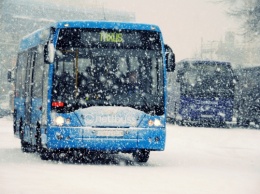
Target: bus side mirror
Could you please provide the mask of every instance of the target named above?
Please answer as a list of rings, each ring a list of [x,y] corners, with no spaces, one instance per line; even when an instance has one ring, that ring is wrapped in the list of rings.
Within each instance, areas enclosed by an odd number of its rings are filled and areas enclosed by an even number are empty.
[[[44,62],[47,63],[52,63],[54,62],[55,50],[54,45],[53,43],[49,41],[46,45],[45,43],[44,50]]]
[[[175,55],[172,50],[168,45],[165,45],[165,52],[166,64],[166,68],[167,72],[173,72],[175,69]]]
[[[13,82],[14,80],[13,76],[12,75],[12,71],[10,70],[8,70],[7,77],[8,82]]]

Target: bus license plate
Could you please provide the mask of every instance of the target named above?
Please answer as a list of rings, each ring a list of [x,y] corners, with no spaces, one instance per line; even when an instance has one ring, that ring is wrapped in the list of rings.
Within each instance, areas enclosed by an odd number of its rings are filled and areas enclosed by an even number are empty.
[[[104,130],[106,131],[101,130],[99,131],[97,131],[96,135],[100,137],[121,137],[125,134],[124,133],[123,131],[112,131]]]

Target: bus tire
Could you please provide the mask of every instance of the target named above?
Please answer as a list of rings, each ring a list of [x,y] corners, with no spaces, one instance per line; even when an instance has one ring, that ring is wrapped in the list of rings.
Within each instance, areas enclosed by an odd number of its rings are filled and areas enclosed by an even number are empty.
[[[241,126],[241,118],[239,117],[237,117],[236,125],[239,126]]]
[[[24,137],[22,134],[21,139],[21,148],[22,152],[28,153],[33,152],[31,144],[25,141],[24,142]]]
[[[28,153],[32,152],[31,149],[31,145],[29,143],[22,140],[21,141],[21,148],[22,152]]]
[[[40,153],[42,148],[41,141],[41,132],[40,125],[41,124],[37,123],[36,132],[36,152]]]
[[[28,143],[24,141],[24,135],[23,124],[22,119],[20,119],[19,124],[19,135],[21,146],[21,148],[22,152],[26,152],[25,153],[29,152],[29,147]]]
[[[254,119],[254,121],[255,125],[259,125],[259,123],[258,119]]]
[[[251,122],[247,119],[243,119],[241,122],[242,127],[247,127],[245,128],[249,127],[250,123]]]
[[[22,118],[20,118],[19,123],[19,138],[22,139],[23,137],[23,131],[24,133],[23,129],[22,124],[23,126]]]
[[[48,160],[53,159],[52,154],[53,153],[49,150],[45,148],[43,148],[41,140],[41,130],[40,125],[37,121],[36,134],[36,152],[38,152],[40,156],[41,159],[44,160]]]
[[[14,135],[16,132],[17,124],[16,121],[17,123],[16,116],[16,110],[14,110],[13,117],[13,129]]]
[[[176,122],[178,126],[184,126],[185,125],[183,120],[179,120]]]
[[[59,156],[60,152],[59,151],[55,151],[50,149],[41,147],[40,151],[39,152],[40,158],[43,160],[59,160]]]
[[[42,147],[39,151],[40,157],[42,160],[48,160],[52,158],[50,157],[51,155],[47,149],[43,148]]]
[[[147,162],[149,158],[150,152],[149,150],[138,150],[134,152],[133,151],[133,155],[134,161],[143,163]]]
[[[215,126],[212,127],[221,128],[227,128],[227,126],[226,122],[223,122],[219,121],[221,122],[216,122]]]

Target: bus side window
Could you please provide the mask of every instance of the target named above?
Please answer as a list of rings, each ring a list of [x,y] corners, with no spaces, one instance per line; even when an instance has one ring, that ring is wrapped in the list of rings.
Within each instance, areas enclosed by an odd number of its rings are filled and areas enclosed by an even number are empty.
[[[33,84],[34,82],[32,93],[32,97],[35,98],[42,98],[42,91],[43,84],[42,80],[43,74],[43,61],[44,63],[43,57],[43,53],[38,50],[36,56],[34,71],[34,74],[33,79],[34,77]]]
[[[26,57],[27,53],[21,53],[20,55],[19,53],[18,59],[16,72],[17,72],[16,76],[15,85],[15,97],[22,97],[23,93],[23,89],[24,87],[23,85],[25,77],[25,69],[24,65],[26,62]]]

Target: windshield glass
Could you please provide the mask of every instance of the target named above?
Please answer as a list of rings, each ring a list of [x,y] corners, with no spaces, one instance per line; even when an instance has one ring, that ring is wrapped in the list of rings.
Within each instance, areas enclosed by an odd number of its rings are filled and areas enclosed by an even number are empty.
[[[233,73],[230,67],[227,63],[203,62],[198,63],[188,63],[184,64],[182,80],[182,84],[181,90],[184,95],[192,96],[205,97],[233,97],[234,88],[233,77]]]
[[[65,107],[54,108],[60,112],[69,112],[80,108],[84,108],[92,106],[127,106],[132,107],[150,114],[161,115],[164,113],[163,92],[163,69],[161,49],[159,45],[159,35],[154,33],[142,32],[111,32],[107,32],[114,35],[109,39],[104,35],[104,31],[91,31],[76,29],[66,29],[60,33],[59,43],[58,41],[55,63],[53,87],[53,102],[65,102]],[[72,35],[67,37],[68,32]],[[128,39],[124,38],[126,34]],[[145,38],[141,37],[146,34]]]

